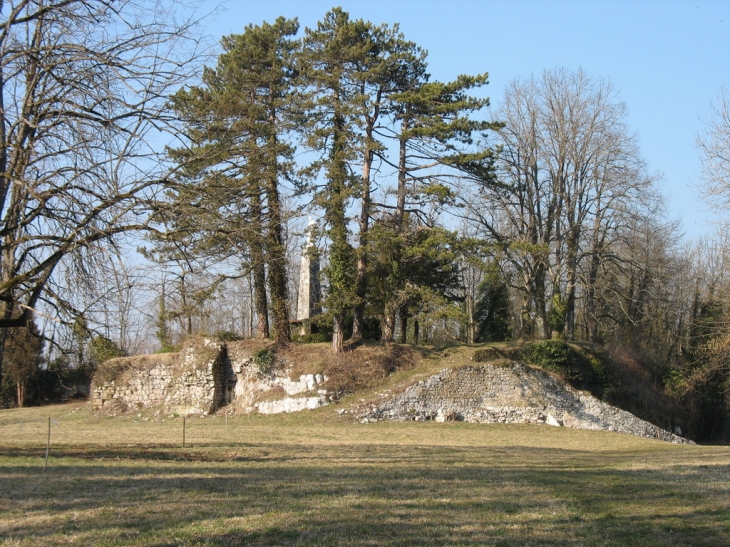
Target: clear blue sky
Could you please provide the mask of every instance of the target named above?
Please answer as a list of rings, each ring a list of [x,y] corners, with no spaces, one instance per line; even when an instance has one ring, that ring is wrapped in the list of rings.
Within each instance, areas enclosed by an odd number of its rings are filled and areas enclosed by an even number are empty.
[[[298,17],[302,27],[313,27],[332,6],[340,6],[354,18],[363,18],[375,23],[399,23],[405,36],[429,52],[429,68],[434,79],[449,80],[460,74],[490,73],[490,84],[486,90],[494,106],[498,106],[506,83],[518,77],[538,75],[545,69],[582,67],[590,76],[610,79],[629,109],[628,126],[636,132],[650,172],[662,172],[661,189],[666,197],[669,217],[680,218],[687,237],[693,238],[713,231],[708,224],[712,217],[700,199],[695,185],[700,181],[700,161],[694,138],[710,115],[710,104],[723,84],[730,86],[730,1],[614,0],[591,1],[421,0],[366,0],[337,2],[316,0],[231,0],[204,23],[204,30],[216,40],[222,35],[241,32],[246,25],[273,21],[277,16]],[[200,9],[204,11],[219,4],[216,0],[206,0]]]

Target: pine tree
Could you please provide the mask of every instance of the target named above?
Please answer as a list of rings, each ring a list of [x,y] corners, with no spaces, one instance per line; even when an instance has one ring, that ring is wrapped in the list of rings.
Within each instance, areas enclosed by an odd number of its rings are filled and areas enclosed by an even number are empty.
[[[355,253],[349,241],[348,223],[345,214],[349,202],[356,188],[356,178],[352,175],[349,165],[356,157],[356,151],[360,149],[363,136],[357,131],[358,109],[362,99],[358,79],[361,75],[359,69],[366,59],[376,54],[371,25],[360,20],[351,22],[347,13],[338,8],[327,13],[316,29],[306,29],[299,65],[308,87],[307,108],[309,112],[309,122],[305,128],[306,143],[310,149],[322,151],[322,156],[309,167],[312,174],[324,169],[326,184],[315,196],[315,201],[324,211],[324,217],[330,242],[328,266],[325,270],[328,282],[328,290],[324,305],[333,319],[333,350],[340,353],[343,349],[345,316],[357,302],[355,283]]]
[[[299,45],[292,38],[298,31],[297,21],[280,18],[273,24],[249,25],[242,34],[224,37],[222,42],[225,52],[219,57],[216,69],[206,68],[202,85],[180,91],[173,97],[173,107],[185,124],[188,146],[171,150],[170,154],[183,167],[178,185],[174,187],[168,216],[177,232],[200,233],[201,237],[195,239],[194,254],[216,253],[224,258],[247,253],[253,275],[260,337],[268,337],[269,298],[278,343],[287,343],[290,337],[285,248],[282,225],[284,220],[280,192],[281,181],[292,178],[293,149],[283,138],[292,128],[290,97],[297,77],[292,64],[293,54]]]
[[[430,82],[426,71],[425,58],[421,58],[401,73],[398,91],[390,97],[391,104],[389,108],[394,126],[390,136],[398,142],[398,161],[382,158],[397,170],[396,201],[391,217],[392,237],[399,241],[390,246],[394,253],[387,260],[393,264],[402,264],[406,259],[403,250],[407,248],[407,212],[419,220],[410,222],[433,228],[436,220],[431,214],[454,201],[453,180],[460,177],[478,177],[482,180],[493,180],[492,167],[495,156],[494,149],[474,141],[476,135],[499,128],[500,124],[474,119],[473,116],[489,104],[488,99],[475,97],[469,94],[470,90],[487,84],[487,74],[475,76],[460,76],[452,83]],[[398,311],[404,316],[408,315],[407,305],[395,297],[384,306],[383,327],[383,341],[391,341],[395,329],[395,318]],[[390,284],[400,288],[391,294],[395,295],[402,291],[405,278],[396,276]],[[403,271],[401,266],[391,271]]]

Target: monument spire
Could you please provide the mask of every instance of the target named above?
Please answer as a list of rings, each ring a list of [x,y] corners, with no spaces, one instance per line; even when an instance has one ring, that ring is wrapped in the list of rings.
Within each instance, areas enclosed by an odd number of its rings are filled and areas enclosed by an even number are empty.
[[[322,312],[319,303],[321,299],[319,279],[319,272],[320,268],[318,251],[314,242],[314,220],[310,216],[307,231],[307,241],[302,250],[300,265],[299,287],[296,320],[302,322],[301,335],[311,333],[310,319]]]

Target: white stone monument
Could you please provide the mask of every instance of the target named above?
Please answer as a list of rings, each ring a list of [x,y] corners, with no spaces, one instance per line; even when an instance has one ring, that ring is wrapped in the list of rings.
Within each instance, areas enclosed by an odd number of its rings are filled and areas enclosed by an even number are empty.
[[[319,304],[321,297],[319,278],[319,272],[320,268],[318,251],[314,243],[313,231],[314,229],[314,222],[310,217],[308,229],[307,242],[302,251],[300,265],[300,275],[297,308],[297,322],[301,321],[301,325],[300,334],[305,335],[311,332],[310,319],[315,316],[321,313],[321,308]]]

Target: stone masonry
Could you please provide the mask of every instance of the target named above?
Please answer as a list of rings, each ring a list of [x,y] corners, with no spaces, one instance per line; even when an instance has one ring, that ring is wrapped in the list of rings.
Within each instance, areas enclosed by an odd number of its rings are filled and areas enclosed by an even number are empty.
[[[479,423],[531,423],[585,429],[613,431],[679,443],[690,442],[618,408],[613,407],[588,394],[573,389],[543,370],[516,363],[506,367],[498,367],[488,364],[483,366],[448,369],[408,387],[404,392],[371,406],[361,414],[362,421],[381,420],[397,421],[422,420],[446,421],[457,420]]]
[[[208,339],[193,340],[180,353],[143,356],[110,360],[99,370],[92,384],[93,406],[101,412],[113,414],[149,409],[166,413],[205,414],[224,408],[226,412],[241,413],[257,412],[265,414],[313,409],[333,402],[325,388],[328,377],[318,374],[301,374],[298,379],[290,378],[291,364],[281,360],[270,371],[262,372],[256,363],[251,345],[244,342],[223,343]],[[689,441],[570,387],[554,376],[540,369],[515,363],[502,367],[489,364],[442,370],[437,374],[407,387],[403,392],[363,405],[356,411],[362,421],[444,421],[459,420],[478,423],[530,423],[586,429],[613,431],[679,443]]]
[[[300,274],[296,318],[297,321],[301,321],[301,329],[300,334],[304,335],[310,333],[310,327],[309,320],[322,312],[319,303],[321,296],[321,292],[319,280],[319,273],[320,267],[317,250],[313,238],[314,221],[310,218],[307,236],[307,242],[302,251],[300,262]]]
[[[317,373],[300,375],[298,380],[290,380],[289,375],[290,368],[287,363],[281,363],[272,371],[264,374],[260,372],[251,354],[243,345],[234,342],[228,345],[228,354],[236,380],[231,399],[231,409],[236,412],[248,413],[256,411],[263,414],[271,414],[283,412],[292,412],[317,408],[327,404],[332,400],[321,386],[328,378]]]
[[[205,414],[213,412],[225,402],[225,381],[227,376],[224,346],[216,341],[204,339],[176,353],[114,359],[104,363],[107,377],[103,379],[95,377],[92,383],[92,400],[94,408],[111,413],[115,413],[147,408],[160,408],[168,412],[184,414]]]
[[[269,372],[262,373],[256,365],[251,348],[240,342],[223,343],[209,339],[198,339],[193,341],[179,353],[160,354],[114,359],[105,363],[92,382],[92,400],[94,408],[105,413],[115,414],[145,409],[152,409],[166,413],[191,414],[208,414],[225,407],[231,411],[245,413],[257,411],[265,414],[313,409],[327,404],[332,400],[320,386],[327,380],[323,375],[303,374],[296,380],[290,380],[288,364],[281,362]]]

